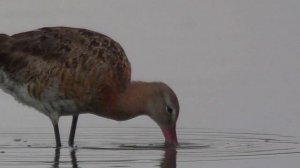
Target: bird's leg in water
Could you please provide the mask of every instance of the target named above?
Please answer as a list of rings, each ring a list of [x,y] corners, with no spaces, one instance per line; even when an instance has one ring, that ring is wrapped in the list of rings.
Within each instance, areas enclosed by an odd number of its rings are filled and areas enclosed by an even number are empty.
[[[78,114],[74,114],[76,115],[73,115],[73,117],[70,133],[69,138],[69,142],[68,142],[70,147],[72,147],[74,144],[74,140],[76,129],[78,118]]]
[[[60,133],[59,132],[58,122],[53,122],[54,131],[56,140],[56,146],[57,148],[61,147]]]

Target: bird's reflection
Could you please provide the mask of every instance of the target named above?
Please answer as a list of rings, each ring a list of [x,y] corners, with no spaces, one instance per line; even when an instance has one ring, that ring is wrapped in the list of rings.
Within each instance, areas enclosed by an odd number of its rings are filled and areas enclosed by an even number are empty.
[[[61,148],[56,148],[55,150],[55,154],[53,163],[52,168],[59,168],[60,158],[60,152]],[[72,168],[79,168],[78,165],[76,154],[76,149],[72,149],[70,152],[70,153]]]
[[[164,149],[164,154],[162,160],[161,158],[161,162],[160,167],[163,168],[176,168],[176,161],[177,155],[177,151],[175,147],[167,147],[165,148]]]
[[[60,148],[56,148],[55,151],[54,159],[52,167],[55,168],[59,168],[60,153]]]
[[[78,164],[76,154],[76,150],[74,149],[73,150],[72,149],[70,153],[72,165],[73,168],[78,168]]]
[[[176,148],[172,147],[167,147],[165,148],[164,149],[164,153],[162,156],[160,163],[160,168],[176,168],[176,164],[177,152]],[[61,148],[56,148],[55,151],[54,159],[53,161],[52,168],[59,168],[60,160]],[[76,154],[76,149],[72,149],[70,152],[70,155],[72,168],[79,168],[78,163],[77,157]]]

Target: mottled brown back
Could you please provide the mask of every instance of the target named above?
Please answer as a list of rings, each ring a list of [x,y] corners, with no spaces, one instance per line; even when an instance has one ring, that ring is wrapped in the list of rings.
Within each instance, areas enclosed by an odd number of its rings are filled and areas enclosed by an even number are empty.
[[[74,100],[83,106],[93,108],[98,105],[103,106],[108,103],[109,99],[113,98],[115,93],[122,93],[130,82],[131,72],[130,64],[121,46],[116,42],[110,38],[102,34],[84,29],[61,27],[50,27],[17,34],[10,36],[0,34],[0,68],[8,75],[17,82],[23,84],[27,84],[27,89],[31,96],[42,101],[47,99],[47,95],[43,94],[46,89],[53,88],[53,92],[57,92],[58,97],[65,99],[70,99]]]

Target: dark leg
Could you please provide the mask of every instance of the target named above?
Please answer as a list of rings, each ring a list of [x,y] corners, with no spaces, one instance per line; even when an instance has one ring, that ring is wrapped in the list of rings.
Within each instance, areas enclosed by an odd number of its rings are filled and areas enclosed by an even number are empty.
[[[78,168],[78,163],[76,155],[76,151],[74,148],[72,151],[71,149],[70,156],[71,156],[72,168]]]
[[[59,130],[58,123],[54,123],[56,124],[53,124],[55,134],[56,142],[56,146],[57,148],[61,147],[61,143]]]
[[[55,150],[55,154],[53,163],[52,168],[59,168],[60,154],[60,148],[56,148]]]
[[[74,144],[74,140],[76,129],[78,117],[77,113],[76,115],[73,115],[72,125],[71,128],[69,138],[69,145],[71,148]]]

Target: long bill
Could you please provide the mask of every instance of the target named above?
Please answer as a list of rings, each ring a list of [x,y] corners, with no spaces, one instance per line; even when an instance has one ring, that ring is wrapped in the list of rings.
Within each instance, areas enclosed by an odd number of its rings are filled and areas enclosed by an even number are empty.
[[[176,125],[175,125],[171,127],[165,127],[161,128],[164,136],[165,137],[165,141],[166,145],[171,146],[177,146],[178,144],[176,130]]]

